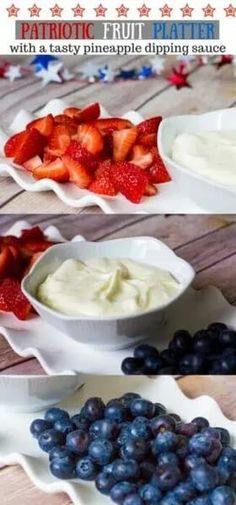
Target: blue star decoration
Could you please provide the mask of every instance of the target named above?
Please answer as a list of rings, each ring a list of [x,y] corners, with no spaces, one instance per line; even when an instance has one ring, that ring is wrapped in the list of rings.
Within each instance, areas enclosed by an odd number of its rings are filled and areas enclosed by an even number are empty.
[[[120,79],[127,80],[131,80],[137,78],[137,73],[136,69],[121,69],[119,73],[116,77]]]
[[[37,57],[36,55],[30,64],[35,66],[36,73],[37,72],[43,69],[48,69],[49,62],[56,61],[59,59],[57,57],[50,55],[37,55]]]
[[[152,66],[142,66],[138,73],[138,78],[140,79],[144,79],[152,77],[154,74],[154,72]]]

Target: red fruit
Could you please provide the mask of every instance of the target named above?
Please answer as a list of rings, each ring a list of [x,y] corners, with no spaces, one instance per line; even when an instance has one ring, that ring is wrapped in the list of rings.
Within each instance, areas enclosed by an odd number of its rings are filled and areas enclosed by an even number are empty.
[[[138,166],[144,170],[151,166],[153,162],[153,157],[152,153],[148,149],[141,145],[138,144],[133,147],[132,153],[131,162]]]
[[[69,127],[64,125],[58,125],[53,128],[53,129],[52,133],[49,138],[48,141],[48,145],[47,152],[48,152],[52,155],[59,156],[63,154],[64,154],[70,143],[71,137],[71,135]]]
[[[52,154],[47,150],[48,148],[46,147],[44,152],[43,159],[43,163],[46,164],[44,163],[49,163],[56,160],[57,158],[58,157]]]
[[[31,172],[33,172],[34,169],[41,165],[42,165],[42,161],[40,157],[38,156],[36,156],[32,158],[31,159],[26,161],[23,165],[25,169]]]
[[[148,178],[145,172],[134,164],[127,162],[117,162],[113,164],[111,170],[111,178],[117,190],[121,192],[127,199],[134,203],[140,203],[141,199],[145,192],[148,182]]]
[[[137,138],[137,127],[132,127],[134,128],[130,128],[113,132],[113,159],[116,161],[124,161],[127,157],[127,156],[135,142]]]
[[[92,181],[92,177],[88,169],[81,163],[77,161],[72,158],[67,154],[65,154],[62,158],[62,160],[69,174],[69,178],[70,182],[74,182],[77,185],[82,189],[87,188],[90,184]]]
[[[47,137],[51,135],[54,125],[54,119],[52,115],[53,114],[50,114],[46,116],[35,120],[31,122],[27,125],[27,130],[29,130],[33,128],[37,129],[43,136]]]
[[[71,118],[77,122],[79,121],[80,123],[80,119],[81,109],[80,109],[76,107],[69,107],[64,110],[64,115],[65,115]]]
[[[0,310],[9,312],[13,312],[16,317],[21,320],[25,320],[28,316],[32,307],[24,295],[21,290],[20,282],[14,279],[10,278],[5,278],[0,285]]]
[[[153,165],[150,167],[149,172],[149,180],[150,182],[155,184],[159,183],[163,183],[167,182],[171,180],[171,178],[159,154],[157,148],[152,148],[151,151],[153,155],[154,161]]]
[[[156,116],[158,117],[155,117],[145,120],[138,125],[138,130],[140,138],[144,135],[150,134],[157,133],[159,125],[162,119],[162,117],[160,116]]]
[[[68,154],[71,158],[80,163],[81,163],[86,166],[89,170],[94,171],[96,168],[98,163],[96,159],[93,154],[92,154],[84,147],[75,140],[71,140],[69,147],[67,149],[65,154]]]
[[[25,137],[26,133],[27,132],[23,131],[21,132],[16,134],[10,137],[5,144],[4,148],[4,152],[7,158],[8,157],[15,157]]]
[[[38,180],[46,178],[54,180],[61,183],[68,182],[69,178],[69,174],[67,169],[60,158],[57,158],[56,160],[49,163],[45,163],[38,167],[33,171],[33,176]]]
[[[101,112],[99,103],[96,102],[88,105],[81,110],[80,115],[80,121],[83,122],[91,121],[96,120],[99,118]]]
[[[129,120],[120,118],[100,118],[92,123],[90,123],[100,131],[103,132],[107,130],[113,131],[116,130],[120,130],[133,127],[134,126]]]
[[[91,184],[89,187],[90,190],[96,193],[105,195],[110,196],[115,196],[118,192],[113,183],[111,179],[111,170],[112,164],[111,160],[105,160],[99,164],[99,166],[95,174],[95,179]]]
[[[92,154],[96,155],[102,152],[104,146],[104,142],[101,133],[94,127],[90,125],[86,124],[81,124],[80,126],[79,124],[77,135],[73,138],[76,140]]]
[[[4,278],[7,274],[11,273],[14,267],[14,256],[12,253],[11,248],[7,245],[6,245],[2,247],[0,251],[0,279]]]
[[[155,133],[151,133],[143,136],[141,135],[139,139],[139,141],[143,146],[150,147],[156,147],[157,143],[157,134]]]
[[[44,233],[39,226],[36,226],[29,229],[23,229],[21,233],[20,241],[27,239],[34,240],[44,240],[45,238]]]
[[[54,119],[56,125],[63,125],[69,127],[70,131],[74,134],[78,131],[77,130],[78,125],[73,119],[68,116],[64,114],[62,114],[55,116]]]
[[[145,189],[145,196],[153,196],[157,194],[158,192],[158,190],[156,186],[152,184],[148,183]]]
[[[22,246],[23,246],[23,249],[32,254],[33,254],[45,251],[46,250],[50,247],[51,247],[56,244],[55,243],[47,240],[45,239],[38,239],[38,240],[31,238],[33,239],[27,238],[29,239],[25,239]]]

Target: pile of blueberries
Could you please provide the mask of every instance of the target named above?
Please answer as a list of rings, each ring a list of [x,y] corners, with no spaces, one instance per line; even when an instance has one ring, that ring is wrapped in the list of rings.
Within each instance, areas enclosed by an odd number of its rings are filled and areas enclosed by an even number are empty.
[[[236,505],[236,450],[231,447],[229,432],[223,428],[212,428],[204,417],[198,417],[185,424],[178,415],[168,413],[163,405],[141,398],[137,393],[127,393],[120,398],[113,399],[105,405],[101,398],[91,398],[86,401],[79,414],[70,417],[67,411],[57,408],[51,408],[45,412],[45,419],[37,419],[32,422],[30,431],[37,440],[40,448],[49,454],[50,471],[56,477],[62,479],[72,479],[77,478],[88,481],[95,481],[95,486],[100,493],[110,496],[111,500],[120,505]]]
[[[204,374],[226,375],[236,373],[236,332],[220,322],[214,322],[207,327],[196,332],[193,336],[186,330],[179,330],[175,332],[167,348],[160,352],[157,348],[146,344],[142,344],[135,348],[133,357],[128,357],[123,360],[121,367],[123,373],[127,375],[163,375],[168,374],[173,375]]]

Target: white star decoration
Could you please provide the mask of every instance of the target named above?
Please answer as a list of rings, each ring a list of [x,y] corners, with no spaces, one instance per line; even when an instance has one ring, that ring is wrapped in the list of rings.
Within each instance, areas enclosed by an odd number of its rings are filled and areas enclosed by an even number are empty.
[[[102,72],[103,76],[101,79],[103,82],[108,82],[106,83],[113,82],[116,74],[115,73],[111,68],[112,67],[106,66],[108,67],[101,68],[100,71]]]
[[[165,62],[164,58],[159,56],[156,56],[152,58],[151,57],[150,61],[153,71],[156,75],[160,75],[163,73],[165,66]]]
[[[95,82],[96,78],[97,76],[98,78],[98,72],[99,66],[97,65],[93,62],[89,62],[85,63],[81,73],[81,69],[79,67],[76,69],[81,75],[82,79],[87,80],[91,83]]]
[[[9,79],[9,80],[11,83],[15,81],[15,79],[21,78],[22,76],[21,69],[20,65],[10,65],[6,71],[4,75],[5,78]]]
[[[51,82],[61,83],[62,79],[59,73],[63,66],[63,62],[50,62],[47,69],[43,68],[37,72],[36,71],[36,76],[42,79],[42,85],[44,86],[50,83]]]

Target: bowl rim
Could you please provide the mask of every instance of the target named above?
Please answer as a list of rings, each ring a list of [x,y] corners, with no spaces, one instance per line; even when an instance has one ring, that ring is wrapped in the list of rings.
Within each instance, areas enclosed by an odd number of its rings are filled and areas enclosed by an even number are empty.
[[[172,123],[173,125],[180,120],[186,119],[186,122],[190,117],[194,122],[194,119],[201,117],[206,118],[210,116],[215,116],[217,117],[223,114],[228,112],[236,115],[236,107],[232,107],[203,113],[195,114],[187,114],[172,116],[163,119],[160,124],[158,131],[157,140],[158,148],[160,155],[166,163],[172,165],[175,170],[178,170],[191,177],[204,183],[217,188],[228,192],[231,194],[236,195],[236,188],[233,188],[226,184],[219,182],[190,170],[182,165],[179,164],[175,161],[166,153],[163,140],[166,134],[165,129],[167,125]],[[220,130],[223,128],[217,128]]]
[[[63,321],[74,322],[86,321],[109,322],[127,320],[138,318],[163,310],[178,299],[190,286],[195,276],[195,271],[190,263],[180,257],[168,246],[160,240],[150,236],[137,236],[135,237],[127,237],[98,242],[85,240],[79,241],[61,243],[51,247],[45,251],[35,263],[30,271],[23,279],[21,284],[21,288],[24,294],[33,306],[39,307],[40,309],[45,310],[52,316]],[[151,241],[155,244],[161,246],[164,252],[165,251],[188,270],[189,279],[183,284],[181,285],[181,289],[167,302],[155,308],[149,309],[135,313],[123,315],[99,316],[69,316],[49,307],[41,302],[33,295],[28,291],[27,286],[28,282],[34,275],[36,270],[40,267],[40,263],[45,260],[46,257],[54,251],[60,249],[64,249],[71,246],[73,244],[79,248],[81,244],[87,243],[90,247],[98,245],[111,244],[119,242],[126,242],[131,240],[135,242],[141,240]],[[119,259],[119,254],[117,256]]]

